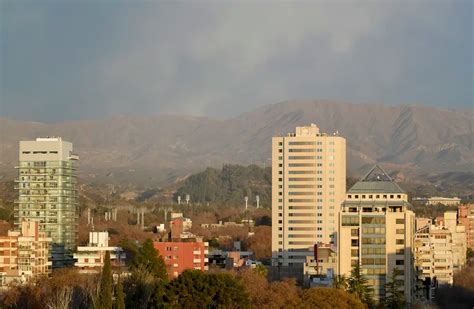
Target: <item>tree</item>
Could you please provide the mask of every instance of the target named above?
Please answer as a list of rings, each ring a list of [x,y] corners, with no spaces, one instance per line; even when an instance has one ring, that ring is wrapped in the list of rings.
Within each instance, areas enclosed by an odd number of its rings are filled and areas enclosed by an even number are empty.
[[[340,289],[330,288],[311,288],[304,290],[301,294],[301,308],[320,308],[329,309],[336,308],[359,309],[363,309],[367,307],[357,297],[346,292]]]
[[[348,286],[348,279],[344,276],[346,275],[336,275],[333,280],[332,286],[333,288],[338,289],[347,290]]]
[[[373,300],[372,299],[372,294],[373,290],[368,283],[368,279],[363,275],[361,271],[360,264],[356,262],[356,264],[351,271],[351,275],[348,281],[348,291],[352,294],[356,295],[360,300],[367,304],[372,304]]]
[[[166,290],[164,294],[164,302],[169,306],[177,308],[250,308],[249,295],[245,292],[245,288],[242,284],[236,277],[229,273],[205,273],[195,270],[186,270],[177,278],[173,280],[166,286]]]
[[[385,284],[386,293],[386,297],[384,301],[385,308],[396,309],[401,309],[406,307],[406,303],[403,291],[403,282],[400,282],[396,277],[402,273],[396,268],[394,268],[391,277],[390,281]]]
[[[144,267],[155,277],[166,282],[168,278],[166,266],[161,256],[158,255],[158,251],[154,248],[152,239],[147,239],[139,249],[132,262],[132,269],[140,267]]]
[[[99,288],[99,292],[97,301],[96,306],[97,309],[112,309],[112,277],[110,261],[110,252],[106,250],[106,253],[104,261],[104,265],[102,271]]]
[[[118,309],[125,309],[125,296],[123,288],[122,280],[120,276],[119,275],[118,281],[116,287],[116,303],[115,308]]]

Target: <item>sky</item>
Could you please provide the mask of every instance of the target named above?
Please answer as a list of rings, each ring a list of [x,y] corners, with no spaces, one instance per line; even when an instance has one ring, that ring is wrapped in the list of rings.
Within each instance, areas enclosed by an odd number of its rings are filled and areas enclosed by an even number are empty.
[[[472,109],[474,105],[473,59],[473,2],[436,0],[418,1],[294,1],[142,1],[0,0],[0,117],[31,121],[52,122],[133,115],[180,114],[216,117],[232,117],[260,106],[290,100],[326,99],[339,101],[395,104],[421,104],[452,108]]]

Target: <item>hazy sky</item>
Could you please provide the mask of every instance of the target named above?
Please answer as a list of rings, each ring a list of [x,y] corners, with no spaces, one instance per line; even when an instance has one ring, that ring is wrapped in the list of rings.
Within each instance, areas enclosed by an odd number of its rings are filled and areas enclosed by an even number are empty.
[[[232,116],[262,105],[293,99],[330,99],[356,102],[417,103],[448,107],[473,108],[473,1],[317,1],[309,2],[167,1],[44,1],[0,0],[0,66],[1,72],[0,115],[4,117],[41,121],[93,118],[132,114],[137,115],[168,113],[217,116]]]

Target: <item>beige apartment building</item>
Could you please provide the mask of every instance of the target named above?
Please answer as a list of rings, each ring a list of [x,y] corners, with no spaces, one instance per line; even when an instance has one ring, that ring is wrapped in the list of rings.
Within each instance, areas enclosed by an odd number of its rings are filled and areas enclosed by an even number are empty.
[[[427,225],[416,231],[414,246],[415,264],[418,280],[422,283],[430,282],[429,290],[419,294],[427,299],[431,299],[433,294],[431,290],[436,284],[447,284],[451,285],[453,282],[453,253],[451,232],[447,229],[443,227],[432,225]],[[437,283],[433,282],[436,277]],[[419,284],[420,288],[424,284]]]
[[[303,275],[303,267],[307,256],[312,256],[314,243],[335,244],[338,224],[338,213],[345,194],[346,178],[346,140],[335,133],[331,134],[321,133],[319,129],[314,123],[308,126],[296,127],[295,133],[290,133],[286,136],[273,137],[272,142],[272,264],[281,270],[285,268]]]
[[[460,270],[465,266],[466,262],[467,241],[466,234],[466,227],[463,225],[458,223],[457,216],[457,211],[448,211],[444,213],[444,219],[442,222],[442,226],[443,226],[450,231],[452,239],[453,265],[454,271]]]
[[[341,209],[338,239],[338,274],[349,276],[352,268],[358,264],[374,289],[374,298],[379,301],[385,297],[385,283],[390,280],[393,268],[400,270],[400,276],[396,279],[404,281],[404,294],[407,301],[411,302],[413,295],[414,281],[413,256],[412,252],[415,223],[415,216],[408,201],[406,192],[402,189],[380,167],[376,166],[346,193],[346,198]]]
[[[51,243],[51,238],[47,237],[44,232],[40,232],[38,222],[30,221],[22,221],[20,227],[20,231],[8,231],[7,236],[0,236],[0,286],[4,286],[13,281],[23,283],[36,276],[46,274],[51,271],[51,262],[48,261],[49,253],[49,247]]]
[[[16,179],[16,188],[20,196],[15,202],[15,227],[19,230],[22,220],[38,222],[40,231],[45,232],[47,237],[51,237],[53,242],[52,255],[53,267],[60,267],[66,259],[65,255],[69,253],[72,263],[72,251],[76,248],[77,230],[77,215],[76,164],[78,156],[73,154],[72,143],[64,141],[60,137],[54,138],[38,138],[34,141],[20,141],[19,152],[18,179]]]

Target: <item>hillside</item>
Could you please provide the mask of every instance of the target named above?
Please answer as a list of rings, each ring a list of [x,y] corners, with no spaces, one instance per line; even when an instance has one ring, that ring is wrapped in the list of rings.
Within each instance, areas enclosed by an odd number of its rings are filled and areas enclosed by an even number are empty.
[[[189,194],[193,203],[212,203],[216,205],[225,207],[230,205],[237,206],[244,206],[244,197],[249,196],[248,205],[256,206],[255,200],[257,195],[260,197],[260,207],[270,208],[271,202],[271,168],[262,168],[255,165],[248,166],[230,165],[224,165],[222,169],[208,168],[204,171],[188,177],[178,189],[174,195],[174,201],[180,195],[184,201],[186,194]]]
[[[421,106],[391,106],[376,104],[357,104],[322,101],[298,101],[269,105],[230,119],[214,119],[202,117],[167,115],[143,117],[126,117],[98,120],[87,120],[48,124],[0,119],[0,176],[7,180],[14,178],[19,139],[33,139],[38,136],[60,136],[74,143],[75,150],[80,156],[80,177],[91,183],[113,183],[125,185],[138,185],[143,187],[167,185],[205,167],[221,167],[224,163],[269,165],[271,153],[270,146],[272,136],[285,134],[293,131],[295,126],[316,123],[324,133],[337,131],[347,139],[348,150],[347,154],[349,174],[355,176],[360,175],[376,162],[395,172],[397,179],[430,183],[439,182],[442,173],[451,173],[449,177],[455,179],[460,171],[471,185],[473,176],[472,165],[474,158],[472,123],[473,111],[450,110]],[[474,191],[470,185],[465,192]]]

